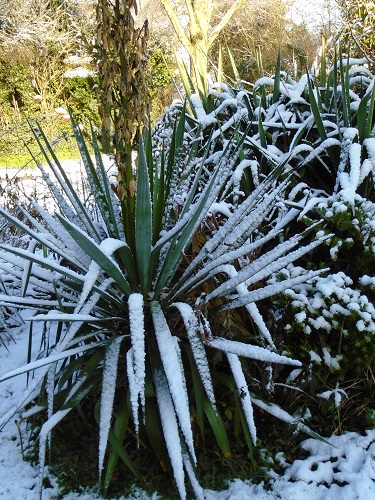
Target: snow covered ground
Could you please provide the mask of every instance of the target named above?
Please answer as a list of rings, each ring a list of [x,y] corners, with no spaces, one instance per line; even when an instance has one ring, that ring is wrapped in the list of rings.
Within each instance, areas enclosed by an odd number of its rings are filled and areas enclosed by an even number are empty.
[[[368,430],[365,435],[350,433],[340,436],[332,436],[329,440],[329,444],[310,439],[303,442],[302,447],[310,454],[305,460],[297,460],[290,464],[285,463],[285,472],[281,475],[271,471],[271,491],[266,491],[263,486],[237,480],[230,483],[228,489],[220,492],[205,490],[205,500],[243,500],[253,498],[259,500],[275,498],[289,500],[368,500],[375,499],[375,430]],[[14,417],[0,433],[0,498],[6,500],[38,500],[38,469],[22,459],[20,436]],[[27,354],[28,327],[22,326],[14,330],[14,340],[5,345],[0,345],[0,376],[22,365]],[[0,417],[16,405],[25,388],[26,376],[22,375],[0,383]],[[52,487],[44,490],[43,500],[62,499],[56,480],[49,475]],[[94,492],[66,494],[62,500],[94,500],[98,498]],[[131,498],[157,500],[156,493],[151,497],[137,490]],[[284,459],[280,457],[281,464]]]

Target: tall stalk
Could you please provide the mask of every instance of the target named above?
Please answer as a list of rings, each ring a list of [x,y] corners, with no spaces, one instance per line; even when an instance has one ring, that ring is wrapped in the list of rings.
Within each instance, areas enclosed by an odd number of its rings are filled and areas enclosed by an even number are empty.
[[[137,26],[137,4],[135,0],[98,0],[97,9],[97,19],[98,23],[97,34],[98,67],[99,71],[101,92],[100,97],[101,101],[99,110],[102,121],[103,152],[110,152],[114,147],[115,159],[118,169],[118,183],[117,194],[122,204],[125,229],[133,226],[135,203],[135,181],[132,168],[132,150],[137,150],[142,129],[146,124],[149,113],[150,99],[148,85],[147,60],[147,48],[148,28],[147,21],[141,26]],[[135,233],[130,230],[126,235],[129,246],[134,247],[130,235]]]

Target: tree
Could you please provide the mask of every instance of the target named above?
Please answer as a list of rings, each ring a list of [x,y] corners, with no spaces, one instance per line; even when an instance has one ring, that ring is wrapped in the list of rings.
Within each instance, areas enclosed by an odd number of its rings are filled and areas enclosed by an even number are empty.
[[[86,32],[90,32],[90,18],[76,1],[69,0],[0,0],[0,58],[4,64],[12,67],[18,65],[26,69],[34,92],[43,96],[41,107],[43,112],[50,110],[54,104],[52,95],[56,95],[63,86],[63,75],[67,68],[66,59],[72,54],[76,54],[83,50],[83,41]]]
[[[253,81],[259,77],[259,71],[263,70],[267,73],[273,73],[276,65],[278,51],[281,50],[283,68],[290,71],[297,78],[296,71],[305,71],[306,63],[310,64],[315,56],[317,48],[320,43],[320,35],[309,32],[304,24],[297,25],[287,18],[288,6],[284,0],[247,0],[240,9],[236,12],[231,21],[220,34],[211,50],[210,57],[214,58],[219,49],[220,44],[223,48],[223,62],[224,72],[227,76],[232,75],[232,65],[226,47],[230,50],[241,78],[246,80]],[[223,11],[227,10],[230,0],[222,0],[217,3],[213,19],[221,19]]]
[[[371,63],[375,57],[375,34],[374,30],[375,18],[375,3],[362,0],[336,0],[339,11],[340,10],[342,26],[336,37],[336,42],[340,42],[348,53],[362,57],[366,57]]]
[[[211,24],[213,20],[214,8],[214,0],[186,0],[185,7],[179,3],[173,3],[172,0],[160,0],[171,22],[180,42],[190,57],[190,65],[191,75],[195,81],[199,91],[206,93],[208,61],[208,54],[210,49],[219,35],[232,18],[235,13],[246,0],[235,0],[222,16],[220,20],[212,28]]]

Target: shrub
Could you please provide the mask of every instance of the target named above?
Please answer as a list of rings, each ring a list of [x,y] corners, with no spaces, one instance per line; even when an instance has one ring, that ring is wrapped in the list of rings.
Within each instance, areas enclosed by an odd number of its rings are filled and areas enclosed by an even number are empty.
[[[338,49],[332,61],[328,61],[323,48],[320,67],[295,81],[280,69],[280,58],[275,76],[260,78],[249,92],[246,88],[232,89],[222,84],[211,91],[207,99],[200,101],[192,94],[189,103],[194,120],[203,124],[205,136],[220,134],[228,139],[233,133],[233,123],[241,131],[248,130],[244,145],[247,168],[237,170],[236,188],[239,198],[247,194],[274,168],[280,168],[279,180],[293,172],[284,202],[299,213],[286,227],[285,234],[294,234],[313,224],[318,235],[320,230],[331,237],[322,245],[282,274],[283,279],[294,276],[300,271],[298,265],[312,269],[330,268],[330,272],[312,282],[260,307],[278,347],[304,361],[304,369],[287,390],[275,373],[271,381],[276,401],[289,401],[291,411],[303,415],[307,406],[311,409],[311,421],[320,432],[328,433],[346,428],[362,430],[370,421],[366,416],[373,411],[375,405],[372,363],[374,359],[372,323],[373,293],[369,287],[373,271],[374,133],[374,75],[367,67],[366,59],[355,59],[342,55]],[[347,397],[341,399],[345,413],[344,417],[333,403],[335,389],[346,391]],[[339,276],[347,293],[345,297],[335,294],[326,283],[335,283]],[[326,394],[331,390],[329,421],[326,407],[322,413],[322,399],[314,399],[317,394]],[[357,311],[347,307],[360,299],[364,301]],[[321,289],[331,290],[332,297],[321,295]],[[295,389],[307,390],[296,398]],[[329,361],[328,352],[337,363]],[[276,274],[271,282],[278,282]],[[323,346],[327,361],[322,354]]]
[[[308,432],[305,426],[249,389],[253,384],[253,371],[259,373],[261,362],[300,367],[300,362],[279,354],[255,303],[312,278],[321,271],[304,273],[271,286],[263,286],[266,279],[320,244],[320,238],[310,242],[310,229],[289,239],[279,238],[280,231],[295,213],[279,203],[290,179],[278,183],[279,172],[274,170],[246,197],[239,197],[233,188],[246,137],[233,127],[233,140],[228,140],[217,134],[208,140],[202,136],[200,127],[190,128],[190,120],[183,109],[174,118],[174,125],[152,141],[149,133],[139,151],[135,179],[127,186],[128,200],[128,213],[121,212],[119,198],[125,195],[119,184],[111,189],[94,135],[95,167],[90,157],[79,128],[72,123],[91,187],[91,199],[83,202],[69,181],[41,129],[34,135],[56,180],[39,164],[51,192],[58,204],[58,212],[53,216],[32,201],[37,217],[22,209],[27,222],[23,223],[4,209],[0,209],[3,216],[30,237],[28,250],[2,244],[1,261],[20,283],[16,296],[2,294],[3,303],[32,310],[30,340],[35,343],[35,322],[43,323],[42,351],[20,371],[38,370],[19,406],[1,419],[4,424],[16,411],[32,404],[31,413],[42,411],[39,437],[41,477],[46,459],[45,448],[53,429],[75,408],[81,411],[84,401],[92,401],[85,407],[93,409],[99,425],[99,475],[106,493],[119,458],[127,465],[136,477],[142,479],[128,451],[128,444],[146,443],[165,467],[170,463],[180,497],[185,498],[184,467],[196,495],[200,496],[200,487],[195,478],[194,467],[197,461],[194,440],[214,439],[225,458],[231,455],[230,443],[217,400],[225,391],[241,395],[234,401],[233,414],[226,413],[226,418],[235,420],[235,436],[242,430],[250,451],[256,440],[253,404]],[[35,390],[41,386],[39,395],[35,400]],[[10,372],[2,380],[15,375]]]

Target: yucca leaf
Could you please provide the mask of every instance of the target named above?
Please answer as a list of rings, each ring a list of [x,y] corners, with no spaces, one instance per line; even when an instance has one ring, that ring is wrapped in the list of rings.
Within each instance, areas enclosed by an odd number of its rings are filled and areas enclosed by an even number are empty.
[[[290,425],[294,425],[300,430],[304,432],[313,438],[326,443],[329,444],[324,438],[294,417],[274,403],[265,402],[253,393],[250,393],[253,404],[257,406],[268,413],[285,422]]]
[[[160,461],[161,468],[165,471],[168,469],[168,451],[167,451],[162,429],[160,426],[160,416],[156,400],[155,393],[153,396],[148,397],[145,409],[145,431],[147,435],[150,446],[155,455]],[[149,385],[151,385],[150,381]]]
[[[267,149],[267,144],[266,133],[264,127],[263,128],[262,112],[261,108],[259,108],[258,119],[258,127],[260,142],[262,148]]]
[[[25,297],[27,293],[27,290],[32,270],[32,261],[28,260],[24,262],[24,268],[22,282],[22,297]],[[28,248],[28,252],[34,253],[35,250],[37,245],[37,241],[32,239],[29,243]]]
[[[189,99],[191,95],[196,92],[195,91],[194,86],[191,79],[189,75],[189,72],[185,64],[180,58],[181,57],[176,56],[178,71],[180,77],[187,97]]]
[[[80,405],[85,398],[85,396],[97,388],[101,381],[101,373],[98,369],[98,367],[101,363],[103,359],[103,353],[101,349],[98,349],[88,358],[80,359],[80,363],[78,371],[74,380],[74,381],[78,383],[70,384],[69,383],[66,391],[60,391],[65,396],[60,410],[72,409]],[[59,392],[54,399],[57,400],[60,395]],[[89,360],[83,365],[86,359]]]
[[[252,463],[256,463],[254,459],[254,445],[252,437],[250,433],[245,415],[243,408],[240,402],[236,399],[236,412],[239,412],[235,416],[235,418],[239,419],[239,423],[237,425],[241,425],[242,430],[249,450],[248,456]]]
[[[109,430],[108,440],[112,448],[123,461],[135,477],[136,477],[140,480],[142,484],[145,484],[144,478],[141,473],[140,473],[131,459],[125,448],[122,446],[120,441],[112,429]]]
[[[169,456],[173,470],[176,483],[181,499],[186,499],[186,493],[184,477],[182,450],[180,443],[179,430],[175,412],[175,408],[172,401],[167,381],[163,372],[159,371],[154,373],[154,381],[159,411]]]
[[[99,236],[90,215],[84,206],[76,190],[72,185],[65,171],[61,165],[51,145],[40,126],[38,124],[38,134],[30,124],[30,127],[39,146],[49,166],[58,180],[61,189],[66,195],[76,210],[76,212],[82,222],[89,232],[98,238]],[[44,145],[41,143],[40,137],[43,139]],[[38,167],[41,168],[40,164],[36,162]]]
[[[373,126],[374,111],[375,97],[375,85],[373,81],[373,83],[371,93],[371,98],[367,112],[366,126],[364,136],[367,140],[371,135],[372,130]]]
[[[261,300],[282,292],[299,284],[307,281],[327,271],[327,268],[322,270],[314,271],[310,271],[304,275],[301,275],[296,277],[278,282],[273,285],[268,285],[257,290],[254,290],[242,295],[238,298],[231,299],[224,305],[219,307],[219,311],[223,311],[241,307],[247,304]]]
[[[272,363],[282,364],[294,366],[301,366],[301,362],[287,357],[271,351],[268,349],[258,346],[218,337],[214,337],[204,342],[206,345],[213,348],[218,349],[226,353],[234,354],[235,355]]]
[[[249,392],[247,384],[246,379],[242,370],[241,363],[238,356],[234,354],[226,352],[226,355],[236,383],[238,389],[241,395],[241,402],[246,420],[248,428],[250,432],[253,444],[256,445],[257,438],[256,427],[254,421],[253,409]]]
[[[200,330],[197,318],[192,308],[186,303],[180,302],[172,304],[172,307],[176,307],[179,311],[182,317],[190,344],[193,357],[208,398],[212,406],[216,410],[216,405],[213,387],[207,358],[204,345],[200,337]]]
[[[279,100],[280,96],[280,85],[281,81],[280,77],[281,67],[281,51],[279,47],[278,55],[275,72],[274,78],[273,99],[273,103],[275,103]]]
[[[136,434],[138,435],[139,431],[138,411],[140,404],[144,412],[145,404],[145,379],[146,375],[145,354],[145,322],[143,308],[143,298],[141,294],[131,294],[128,299],[129,316],[130,332],[132,347],[127,354],[127,371],[129,383],[130,396],[130,400]]]
[[[137,186],[136,209],[136,220],[135,233],[136,251],[138,268],[140,284],[142,293],[146,298],[149,291],[151,273],[149,272],[151,247],[152,243],[152,209],[151,196],[147,163],[144,150],[143,142],[141,142],[139,150]]]
[[[57,394],[56,399],[61,394],[63,394],[63,402],[66,402],[66,398],[70,389],[72,386],[72,377],[78,373],[83,369],[91,376],[91,375],[95,368],[97,366],[101,363],[103,356],[103,352],[105,345],[104,343],[96,348],[94,354],[89,351],[84,351],[78,356],[73,356],[64,359],[59,370],[57,380]],[[89,371],[90,363],[92,364],[93,368]],[[96,363],[93,358],[96,358]],[[68,361],[67,364],[63,362]]]
[[[191,370],[191,378],[193,383],[193,387],[195,406],[198,421],[198,425],[200,430],[203,443],[205,443],[205,423],[203,401],[206,396],[205,391],[203,385],[203,381],[199,372],[197,366],[194,356],[193,356],[191,347],[187,345],[185,347],[187,351],[189,358]]]
[[[359,135],[359,140],[361,144],[366,137],[367,120],[368,104],[372,96],[373,92],[367,94],[362,98],[357,111],[357,127]]]
[[[224,424],[219,414],[213,409],[211,404],[205,396],[203,402],[204,410],[214,434],[219,447],[225,458],[231,458],[232,454],[231,452],[228,438]]]
[[[95,349],[103,345],[103,341],[102,341],[85,346],[81,346],[61,352],[56,354],[52,354],[47,357],[36,360],[29,363],[9,372],[5,374],[0,377],[0,382],[4,381],[19,375],[25,373],[35,370],[39,368],[47,366],[52,364],[63,359],[86,351]]]
[[[173,339],[172,335],[163,312],[159,303],[153,300],[150,305],[156,338],[160,356],[171,396],[180,427],[190,454],[196,461],[193,443],[193,439],[190,418],[190,414],[188,402],[188,396],[184,380],[184,370],[180,362]]]
[[[153,228],[152,235],[153,233],[152,243],[154,246],[162,230],[166,196],[168,189],[167,187],[168,183],[168,179],[166,179],[165,165],[166,163],[164,147],[163,149],[162,147],[160,163],[160,168],[154,172],[154,181],[152,185],[153,189]]]
[[[314,118],[316,126],[320,136],[321,140],[327,140],[327,135],[322,119],[320,110],[313,90],[313,86],[311,81],[311,77],[307,72],[308,82],[308,86],[309,100],[311,108]]]
[[[216,297],[225,296],[232,292],[234,288],[245,282],[247,287],[258,282],[283,269],[288,265],[320,245],[321,241],[318,239],[305,246],[301,246],[296,250],[290,251],[301,242],[300,237],[295,237],[280,244],[270,251],[261,256],[255,261],[244,267],[235,275],[230,277],[226,282],[219,286],[207,295],[206,300],[207,302]],[[220,271],[220,266],[215,270],[215,274]]]
[[[120,403],[116,409],[116,416],[112,432],[117,439],[118,445],[124,449],[121,445],[124,439],[129,420],[129,413],[127,403],[127,397],[125,396]],[[119,455],[113,446],[111,449],[106,467],[104,480],[103,485],[104,494],[106,497],[111,479],[118,463]],[[108,437],[110,442],[110,434]],[[137,477],[137,474],[134,475]]]
[[[235,60],[229,48],[227,48],[227,50],[229,57],[232,69],[235,79],[235,80],[237,83],[241,80],[239,72],[236,65]]]
[[[106,223],[106,227],[109,233],[113,238],[122,239],[124,238],[123,231],[120,222],[120,216],[116,214],[114,206],[114,194],[110,187],[108,178],[104,166],[103,160],[95,134],[91,125],[91,135],[97,168],[100,175],[100,180],[92,162],[88,162],[87,168],[88,166],[88,178],[92,180],[95,184],[96,189],[95,196],[96,203],[99,205],[101,214]],[[81,131],[75,133],[81,134]]]
[[[101,248],[108,242],[109,254],[122,247],[126,246],[126,243],[118,240],[110,239],[105,240],[99,245],[86,234],[68,221],[57,214],[58,218],[62,224],[68,231],[80,246],[100,268],[110,276],[124,293],[128,295],[132,292],[130,285],[123,275],[118,266]],[[111,241],[112,241],[114,246],[112,246]]]
[[[53,239],[51,235],[47,238],[45,233],[34,229],[29,227],[21,221],[5,210],[0,207],[0,215],[1,215],[12,224],[26,234],[48,248],[52,251],[64,258],[70,262],[79,269],[83,269],[82,263],[75,259],[70,255],[66,253],[66,250],[60,241]],[[56,221],[55,226],[58,226],[58,221]],[[12,251],[8,245],[8,247],[4,246],[4,248],[8,248]],[[64,232],[66,230],[60,226]],[[65,237],[65,234],[61,235]]]
[[[107,447],[109,432],[111,425],[115,392],[116,387],[117,371],[121,343],[123,339],[123,336],[113,338],[107,343],[104,361],[100,407],[99,432],[98,463],[99,477],[100,479],[103,470],[105,453]]]
[[[341,83],[341,88],[342,108],[344,127],[350,127],[351,125],[350,99],[349,73],[348,68],[344,69],[343,56],[340,48],[339,68]]]
[[[112,451],[120,457],[135,477],[137,477],[144,485],[144,477],[140,473],[131,459],[125,448],[123,446],[119,436],[115,433],[114,429],[110,428],[108,436],[108,440],[111,446]],[[99,401],[95,407],[95,417],[97,422],[99,422],[100,416],[100,406]],[[124,422],[126,419],[126,413],[124,413],[125,419],[120,421],[119,425],[120,426],[116,428],[119,432],[119,427],[123,428]]]

